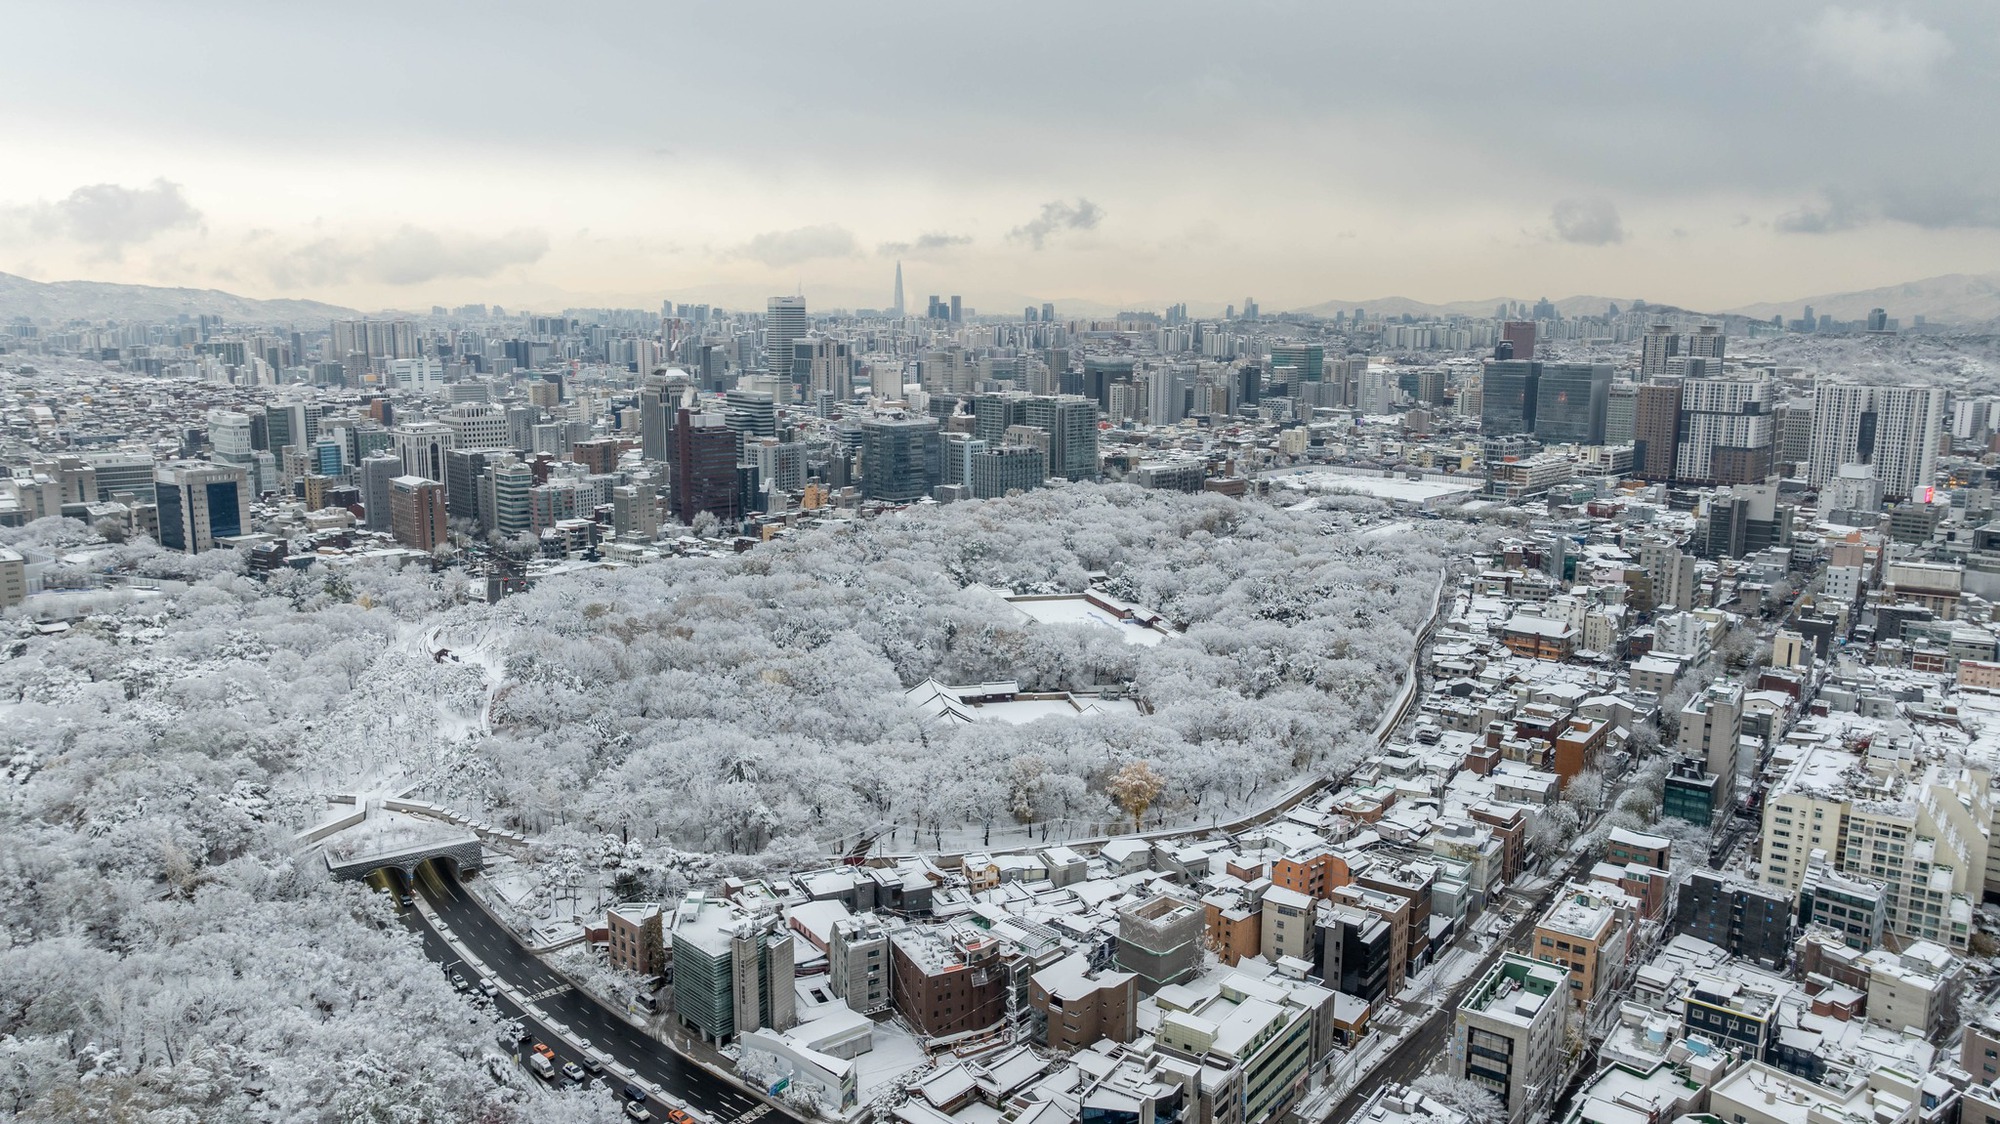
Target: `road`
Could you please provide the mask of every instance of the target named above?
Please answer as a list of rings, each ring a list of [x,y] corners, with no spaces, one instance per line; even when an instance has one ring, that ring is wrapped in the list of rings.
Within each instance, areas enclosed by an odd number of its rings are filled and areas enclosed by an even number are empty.
[[[1591,861],[1581,854],[1572,860],[1531,903],[1519,912],[1475,970],[1450,988],[1441,1004],[1430,1015],[1362,1080],[1325,1119],[1345,1121],[1354,1118],[1363,1104],[1388,1082],[1406,1086],[1427,1073],[1438,1062],[1449,1055],[1459,1001],[1506,952],[1526,950],[1525,940],[1556,894]],[[1512,914],[1521,901],[1511,898],[1501,907],[1505,913]]]
[[[497,981],[523,995],[548,1016],[547,1022],[529,1015],[525,1019],[536,1038],[553,1048],[557,1064],[580,1060],[579,1041],[652,1087],[664,1090],[671,1102],[654,1099],[648,1103],[656,1119],[664,1121],[667,1108],[682,1105],[714,1124],[758,1121],[773,1124],[802,1124],[794,1117],[769,1106],[678,1055],[616,1013],[567,984],[474,901],[448,872],[440,872],[436,879],[418,878],[415,887],[456,941],[478,958]],[[420,935],[426,954],[446,968],[459,970],[476,988],[479,974],[468,967],[419,910],[402,909],[404,922]],[[495,1006],[507,1017],[522,1017],[523,1011],[503,994],[495,999]],[[617,1092],[624,1083],[608,1076],[589,1080]]]

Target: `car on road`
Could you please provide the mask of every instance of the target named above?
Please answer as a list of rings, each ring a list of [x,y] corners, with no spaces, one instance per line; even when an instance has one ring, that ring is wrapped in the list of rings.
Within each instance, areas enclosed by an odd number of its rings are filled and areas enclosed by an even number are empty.
[[[601,1076],[605,1073],[604,1065],[593,1056],[585,1055],[581,1062],[582,1067],[588,1073],[594,1076]]]
[[[453,973],[450,977],[450,982],[452,987],[457,990],[462,991],[468,990],[470,985],[463,975],[458,973]]]
[[[540,1053],[533,1053],[527,1059],[527,1063],[536,1075],[546,1081],[552,1081],[556,1072],[554,1064],[550,1056]]]
[[[687,1111],[678,1107],[669,1109],[667,1116],[669,1124],[698,1124],[697,1118]]]
[[[489,978],[481,981],[479,985],[479,990],[485,995],[490,998],[496,995],[499,990],[498,984],[493,980]]]
[[[561,1067],[563,1075],[573,1083],[582,1083],[586,1078],[586,1074],[582,1067],[574,1062],[567,1062]]]
[[[635,1085],[627,1084],[622,1091],[622,1095],[627,1099],[634,1102],[643,1103],[647,1098],[647,1094]]]
[[[625,1116],[634,1121],[644,1122],[653,1120],[652,1114],[644,1106],[641,1101],[627,1101],[624,1106]]]

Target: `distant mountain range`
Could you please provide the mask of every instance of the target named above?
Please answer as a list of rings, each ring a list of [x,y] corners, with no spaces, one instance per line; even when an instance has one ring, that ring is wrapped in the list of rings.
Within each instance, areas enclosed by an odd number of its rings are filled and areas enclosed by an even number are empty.
[[[227,321],[260,325],[307,324],[360,316],[354,309],[309,300],[249,298],[214,289],[173,288],[88,281],[40,282],[0,272],[0,321],[19,316],[41,321],[128,319],[162,321],[182,315],[221,315]],[[1806,305],[1842,320],[1857,320],[1878,306],[1907,327],[1921,314],[1932,324],[2000,328],[2000,273],[1947,275],[1855,292],[1821,294],[1718,310],[1686,310],[1702,315],[1768,320],[1775,315],[1795,319]],[[1372,315],[1431,317],[1446,316],[1491,317],[1501,303],[1538,298],[1500,297],[1440,304],[1393,296],[1359,300],[1330,300],[1290,311],[1328,317],[1360,307]],[[1611,304],[1629,310],[1633,299],[1575,294],[1552,302],[1564,317],[1603,314]],[[1063,315],[1108,316],[1119,309],[1086,299],[1056,300]],[[1204,302],[1188,301],[1198,316],[1208,311]],[[1669,310],[1675,307],[1652,301],[1650,307]]]
[[[1859,320],[1879,306],[1907,328],[1918,314],[1935,324],[1984,326],[2000,319],[2000,273],[1952,274],[1861,291],[1815,295],[1717,310],[1686,310],[1719,317],[1734,316],[1767,321],[1776,314],[1790,320],[1800,316],[1805,305],[1811,305],[1818,315],[1831,315],[1842,320]],[[1503,302],[1526,300],[1531,305],[1536,298],[1502,297],[1436,304],[1398,297],[1327,301],[1294,310],[1300,313],[1325,316],[1362,307],[1368,314],[1421,317],[1454,316],[1490,317]],[[1579,294],[1551,302],[1564,317],[1603,314],[1612,303],[1629,310],[1633,299]],[[1671,307],[1650,301],[1650,307],[1665,309]]]
[[[0,320],[23,316],[33,320],[93,320],[122,319],[166,321],[181,315],[219,315],[229,322],[275,325],[293,322],[323,324],[331,320],[359,316],[355,310],[315,301],[290,299],[260,300],[211,289],[174,288],[87,281],[40,282],[0,272]]]

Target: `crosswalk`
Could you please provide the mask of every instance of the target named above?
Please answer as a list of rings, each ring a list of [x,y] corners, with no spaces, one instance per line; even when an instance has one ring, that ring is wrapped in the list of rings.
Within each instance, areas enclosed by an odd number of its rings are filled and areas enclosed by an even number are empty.
[[[769,1103],[763,1103],[735,1119],[731,1124],[749,1124],[768,1114],[773,1110]]]
[[[539,992],[525,994],[524,999],[529,1002],[539,1002],[571,990],[569,985],[564,984],[551,987]]]

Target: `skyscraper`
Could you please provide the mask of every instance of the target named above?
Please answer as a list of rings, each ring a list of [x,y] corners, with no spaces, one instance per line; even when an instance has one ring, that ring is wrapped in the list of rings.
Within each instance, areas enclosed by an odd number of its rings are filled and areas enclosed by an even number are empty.
[[[1676,459],[1675,478],[1687,482],[1743,484],[1762,482],[1771,471],[1774,430],[1771,412],[1772,391],[1768,377],[1691,377],[1682,383],[1680,436]]]
[[[806,335],[808,326],[806,305],[803,296],[778,296],[768,300],[765,338],[768,376],[782,383],[790,379],[793,354],[793,343]]]
[[[1535,391],[1535,404],[1531,429],[1536,437],[1544,442],[1595,445],[1603,444],[1612,368],[1610,364],[1564,363],[1543,363]]]
[[[1671,325],[1662,323],[1651,326],[1642,338],[1640,374],[1641,381],[1650,381],[1666,374],[1667,359],[1680,353],[1681,337],[1672,331]]]
[[[159,527],[158,542],[162,547],[191,554],[213,549],[217,539],[241,535],[247,529],[250,513],[250,499],[246,473],[241,468],[198,461],[171,461],[160,464],[154,474]]]
[[[672,507],[677,518],[684,524],[692,525],[697,515],[704,511],[714,514],[725,524],[734,524],[738,517],[737,488],[738,438],[722,414],[699,412],[695,406],[685,405],[677,412],[675,443],[676,462],[670,478]]]
[[[1822,382],[1815,394],[1808,481],[1822,487],[1834,478],[1842,464],[1872,464],[1886,497],[1908,498],[1930,484],[1934,476],[1945,392],[1941,388],[1872,386]]]
[[[896,265],[892,311],[893,317],[900,318],[904,315],[905,306],[903,275],[900,260]]]
[[[447,521],[444,487],[441,483],[420,477],[404,475],[393,478],[390,482],[391,525],[394,537],[398,543],[416,550],[430,551],[446,541]]]
[[[1532,321],[1507,321],[1502,326],[1502,339],[1512,344],[1513,348],[1512,359],[1519,361],[1533,360],[1534,356],[1536,337],[1536,324]]]
[[[1482,384],[1481,411],[1481,433],[1491,435],[1525,434],[1534,432],[1541,364],[1517,358],[1510,360],[1492,360],[1485,363]]]
[[[942,479],[942,444],[937,420],[933,418],[871,418],[862,422],[862,488],[865,499],[893,502],[909,502],[924,498]]]

